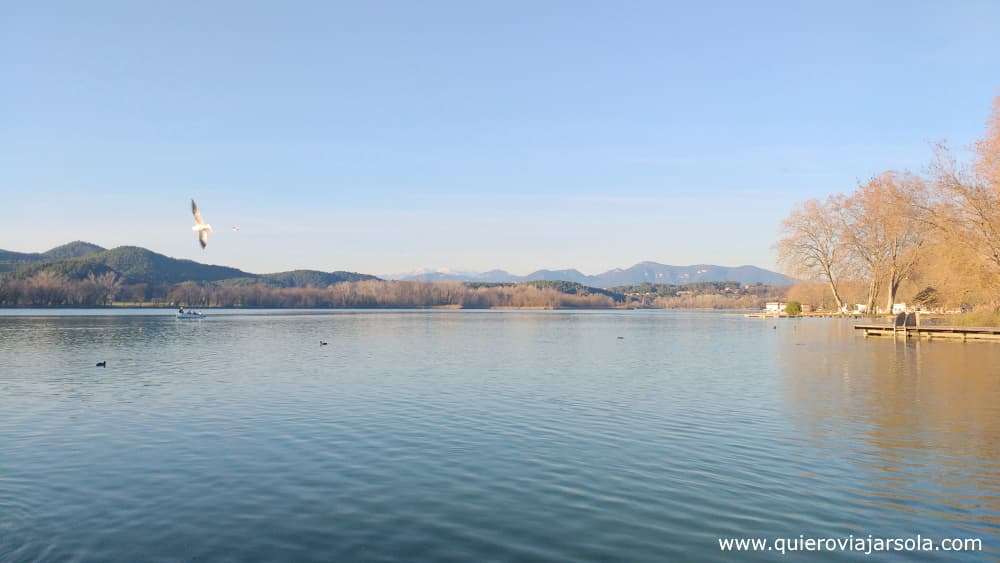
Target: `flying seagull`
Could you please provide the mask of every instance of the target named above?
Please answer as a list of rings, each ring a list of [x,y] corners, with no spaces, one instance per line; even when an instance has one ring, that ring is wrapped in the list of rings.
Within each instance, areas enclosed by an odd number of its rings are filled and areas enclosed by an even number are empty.
[[[200,245],[204,249],[206,248],[208,240],[208,236],[212,229],[211,225],[205,223],[202,217],[197,205],[193,199],[191,201],[191,207],[195,222],[195,224],[192,228],[197,234]]]

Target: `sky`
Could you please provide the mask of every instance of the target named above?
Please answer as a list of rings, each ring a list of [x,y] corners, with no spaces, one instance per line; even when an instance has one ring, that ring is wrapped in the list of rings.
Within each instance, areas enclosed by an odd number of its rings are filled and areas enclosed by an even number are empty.
[[[16,2],[5,5],[0,32],[0,249],[37,252],[78,238],[108,247],[136,244],[168,255],[263,272],[305,268],[385,274],[428,268],[479,270],[502,268],[521,275],[539,268],[576,268],[592,274],[646,260],[665,263],[775,266],[773,246],[782,219],[799,200],[848,190],[882,169],[923,171],[941,139],[962,150],[983,133],[992,98],[1000,94],[1000,2],[402,2],[108,2]],[[206,251],[198,248],[188,207],[193,196],[216,231]]]

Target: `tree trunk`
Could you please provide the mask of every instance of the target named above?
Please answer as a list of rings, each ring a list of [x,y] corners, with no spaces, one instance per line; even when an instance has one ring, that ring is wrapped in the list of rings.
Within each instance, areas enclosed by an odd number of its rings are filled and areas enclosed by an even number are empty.
[[[824,272],[836,303],[837,311],[838,315],[843,312],[843,303],[836,285],[832,272],[832,268],[824,265]]]
[[[891,313],[895,303],[895,299],[901,280],[895,278],[894,274],[890,279],[888,286],[888,291],[887,310]]]
[[[871,281],[869,287],[869,291],[867,307],[867,312],[868,316],[875,316],[877,313],[877,300],[880,287],[877,275]]]
[[[836,303],[837,311],[838,315],[843,312],[843,303],[837,288],[835,284],[831,279],[829,283],[830,288]]]

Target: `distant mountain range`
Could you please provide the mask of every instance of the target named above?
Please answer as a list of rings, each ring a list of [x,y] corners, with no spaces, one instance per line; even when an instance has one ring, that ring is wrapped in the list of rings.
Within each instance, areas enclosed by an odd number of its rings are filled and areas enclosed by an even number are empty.
[[[747,284],[759,283],[778,286],[794,284],[795,280],[782,274],[754,266],[729,267],[704,264],[685,266],[674,266],[651,262],[642,262],[626,269],[615,269],[596,275],[587,275],[575,269],[561,270],[539,270],[524,276],[518,276],[502,270],[491,270],[486,272],[423,271],[383,276],[389,279],[424,281],[459,281],[489,283],[511,283],[543,280],[576,282],[583,285],[601,288],[607,288],[649,283],[681,285],[690,283],[731,281]]]
[[[0,274],[26,278],[44,270],[74,279],[114,272],[125,284],[173,284],[189,281],[241,284],[262,283],[275,287],[325,286],[344,281],[377,280],[377,276],[345,271],[326,272],[314,270],[299,270],[267,274],[254,274],[230,267],[205,264],[189,260],[172,258],[144,248],[129,246],[106,249],[92,243],[76,241],[39,253],[25,253],[0,250]],[[489,283],[510,283],[552,281],[570,282],[597,288],[609,288],[648,283],[682,285],[691,283],[728,281],[747,284],[790,285],[794,280],[782,274],[753,266],[728,267],[712,265],[672,266],[651,262],[642,262],[626,269],[616,269],[595,275],[586,275],[575,269],[561,270],[539,270],[523,277],[501,270],[482,272],[424,271],[385,277],[392,279],[419,281],[455,281]]]
[[[82,279],[91,274],[98,275],[113,272],[127,284],[172,284],[189,281],[206,282],[218,282],[238,284],[261,283],[276,287],[324,286],[343,281],[375,280],[376,276],[344,271],[325,272],[312,270],[299,270],[267,274],[256,274],[229,267],[204,264],[189,260],[172,258],[140,247],[126,246],[108,249],[86,242],[77,241],[40,253],[23,253],[0,250],[0,275],[27,277],[45,271],[62,275],[72,279]]]

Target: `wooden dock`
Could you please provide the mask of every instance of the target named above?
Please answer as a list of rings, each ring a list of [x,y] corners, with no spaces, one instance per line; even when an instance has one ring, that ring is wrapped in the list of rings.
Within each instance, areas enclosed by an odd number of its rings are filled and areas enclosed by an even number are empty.
[[[966,340],[1000,340],[1000,327],[977,327],[943,326],[926,325],[922,326],[895,326],[887,324],[856,324],[853,329],[864,331],[864,336],[882,336],[924,338],[933,339],[944,338]]]

